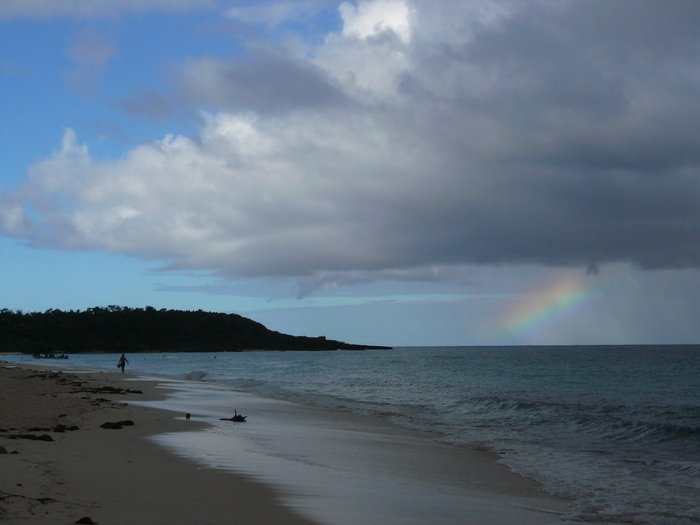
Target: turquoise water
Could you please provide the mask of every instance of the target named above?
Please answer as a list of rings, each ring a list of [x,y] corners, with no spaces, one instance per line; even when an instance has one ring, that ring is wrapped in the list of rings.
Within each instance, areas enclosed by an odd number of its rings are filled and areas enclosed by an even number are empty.
[[[474,447],[498,452],[510,469],[541,482],[549,492],[576,500],[569,518],[584,521],[608,521],[659,524],[700,524],[700,347],[609,347],[499,347],[402,348],[384,351],[289,352],[129,355],[131,372],[214,382],[267,397],[288,400],[302,404],[353,411],[408,427],[435,433],[436,439],[458,446]],[[116,368],[116,355],[75,356],[71,356],[71,364],[109,370]]]

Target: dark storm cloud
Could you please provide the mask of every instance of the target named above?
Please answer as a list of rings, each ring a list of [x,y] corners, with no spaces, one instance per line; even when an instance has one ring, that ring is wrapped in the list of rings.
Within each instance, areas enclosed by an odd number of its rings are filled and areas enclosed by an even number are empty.
[[[700,10],[695,2],[576,2],[557,5],[531,3],[496,26],[478,28],[473,39],[458,45],[431,45],[417,51],[422,66],[404,75],[401,89],[417,103],[432,103],[430,131],[450,173],[442,180],[445,193],[437,188],[436,205],[424,216],[407,221],[420,231],[420,224],[427,224],[425,238],[444,237],[441,248],[424,241],[445,262],[530,262],[557,265],[627,260],[645,267],[694,266],[700,262],[700,251],[694,239],[700,234],[698,176],[700,156],[700,59],[696,28],[700,26]],[[448,78],[460,73],[464,76],[449,89],[433,83],[435,78]],[[494,144],[476,135],[475,131],[497,135]],[[468,76],[481,76],[485,85],[474,87]]]

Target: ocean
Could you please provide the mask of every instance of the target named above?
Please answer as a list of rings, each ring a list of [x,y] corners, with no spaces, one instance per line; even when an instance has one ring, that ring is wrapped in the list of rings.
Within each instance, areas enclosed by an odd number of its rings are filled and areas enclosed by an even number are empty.
[[[366,351],[130,354],[129,373],[215,385],[265,398],[361,415],[405,428],[430,433],[438,441],[454,446],[496,452],[511,470],[541,483],[549,493],[575,500],[565,519],[586,522],[612,522],[667,525],[700,524],[700,346],[554,346],[546,347],[424,347]],[[69,364],[90,369],[115,371],[116,355],[72,355]]]

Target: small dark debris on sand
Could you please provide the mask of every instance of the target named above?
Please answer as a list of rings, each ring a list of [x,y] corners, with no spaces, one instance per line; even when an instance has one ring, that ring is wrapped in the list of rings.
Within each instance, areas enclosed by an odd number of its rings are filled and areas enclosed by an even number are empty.
[[[135,423],[131,420],[123,420],[125,421],[111,422],[106,422],[101,425],[100,424],[100,428],[107,429],[120,429],[124,427],[125,426],[133,426]]]
[[[234,416],[230,418],[220,418],[220,420],[225,421],[242,422],[246,422],[246,420],[247,416],[239,415],[235,409],[234,411]]]
[[[60,424],[52,428],[34,427],[27,429],[27,432],[47,432],[51,431],[53,432],[62,433],[68,431],[74,431],[79,430],[79,427],[74,425],[72,426],[68,426]]]
[[[59,424],[52,429],[53,432],[57,432],[76,431],[80,428],[76,425],[68,426],[61,424]]]
[[[108,386],[100,386],[102,387],[81,388],[70,393],[80,393],[84,392],[96,394],[143,394],[142,390],[137,390],[125,389],[116,387]]]
[[[96,525],[96,521],[95,523],[90,517],[83,517],[75,522],[76,524],[83,525]]]
[[[24,439],[40,441],[54,441],[51,435],[45,434],[38,436],[34,434],[20,434],[16,435],[10,436],[5,436],[6,438],[13,439]]]

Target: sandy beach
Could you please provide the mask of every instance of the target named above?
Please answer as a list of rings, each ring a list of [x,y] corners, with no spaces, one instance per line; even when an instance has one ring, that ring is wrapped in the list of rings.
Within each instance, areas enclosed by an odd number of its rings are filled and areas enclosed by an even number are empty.
[[[169,412],[124,404],[134,399],[158,398],[154,383],[140,381],[137,386],[122,381],[121,374],[77,374],[26,369],[4,364],[0,366],[0,445],[9,453],[0,455],[0,519],[8,523],[35,524],[73,524],[84,518],[103,525],[132,523],[147,524],[239,524],[266,523],[310,525],[314,522],[298,515],[280,503],[277,494],[269,487],[223,471],[205,468],[192,461],[175,456],[144,437],[158,433],[191,430],[202,425]],[[120,429],[103,429],[100,424],[121,421],[134,421]],[[114,393],[102,387],[129,390],[139,390],[144,393]],[[18,436],[49,436],[51,441],[23,438]],[[58,425],[79,430],[56,431]]]
[[[34,363],[17,367],[6,363],[0,366],[1,403],[0,444],[9,452],[0,456],[0,517],[11,523],[67,524],[86,518],[101,524],[142,523],[255,524],[446,523],[544,525],[559,523],[570,502],[547,496],[537,483],[514,474],[489,454],[439,444],[421,434],[367,423],[367,419],[258,398],[244,400],[257,419],[235,437],[204,431],[224,413],[197,417],[196,393],[146,380],[129,381],[129,374],[52,372]],[[134,421],[117,429],[101,428],[101,424]],[[184,419],[185,409],[193,411],[192,420]]]

